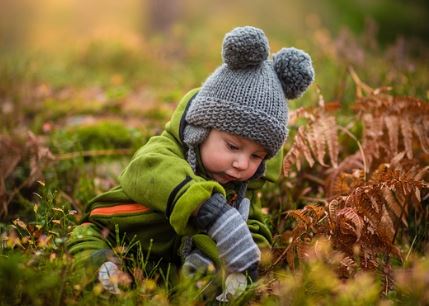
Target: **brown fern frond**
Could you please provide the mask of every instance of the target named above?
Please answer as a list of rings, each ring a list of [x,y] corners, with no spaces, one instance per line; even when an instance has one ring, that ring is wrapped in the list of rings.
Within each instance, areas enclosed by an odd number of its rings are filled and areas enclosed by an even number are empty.
[[[414,181],[415,180],[419,181],[423,179],[423,177],[427,174],[429,170],[429,166],[427,166],[423,168],[418,171],[414,177]]]
[[[295,270],[295,266],[296,250],[296,246],[295,244],[291,244],[286,250],[286,259],[290,269],[293,271]],[[280,255],[279,260],[281,257]]]
[[[305,210],[309,212],[309,214],[313,215],[317,221],[318,221],[327,214],[325,208],[323,207],[309,204],[305,206]]]
[[[296,164],[297,169],[300,170],[300,160],[303,156],[311,168],[316,161],[324,167],[328,167],[324,160],[327,154],[334,168],[338,166],[339,143],[337,133],[337,127],[335,119],[329,112],[338,108],[338,103],[323,103],[318,107],[314,108],[301,109],[297,112],[293,112],[290,117],[295,122],[298,118],[303,118],[307,120],[307,124],[303,126],[299,127],[293,141],[293,144],[286,155],[283,162],[283,171],[286,176],[292,165]]]
[[[299,261],[303,261],[307,259],[309,254],[310,242],[308,239],[304,239],[302,242],[297,244],[296,247],[296,253]]]
[[[333,199],[335,200],[330,201],[327,206],[327,210],[329,218],[331,221],[335,218],[337,211],[343,206],[339,203],[342,203],[337,199]]]
[[[362,88],[355,104],[359,119],[363,122],[363,136],[359,141],[345,128],[339,127],[327,111],[322,97],[319,108],[301,110],[301,118],[306,118],[307,124],[295,135],[299,138],[289,152],[299,165],[299,161],[306,160],[309,165],[318,164],[324,166],[329,156],[329,163],[334,166],[323,173],[327,176],[324,183],[318,185],[317,193],[326,199],[325,206],[311,206],[293,212],[289,216],[297,220],[287,256],[288,263],[294,260],[299,263],[305,256],[311,241],[324,236],[331,242],[334,251],[344,255],[342,262],[338,262],[340,274],[349,277],[359,268],[366,270],[381,270],[388,266],[390,257],[402,258],[400,250],[395,244],[398,234],[405,236],[407,231],[398,231],[402,227],[409,227],[407,220],[414,216],[413,225],[428,221],[429,213],[426,203],[429,197],[427,180],[429,168],[429,104],[414,98],[391,96],[384,88],[374,89],[364,85],[355,74],[354,79],[358,80]],[[340,163],[335,159],[338,154],[336,132],[342,129],[358,143],[360,151],[348,156]],[[320,190],[320,186],[324,187],[325,195]],[[315,188],[306,185],[302,188]],[[312,172],[310,176],[318,176]],[[320,171],[320,166],[314,170]]]
[[[326,178],[325,191],[326,194],[329,199],[336,197],[343,194],[348,188],[347,192],[350,192],[352,187],[355,188],[365,181],[363,172],[356,172],[361,174],[358,178],[354,178],[355,174],[352,174],[356,171],[361,171],[358,169],[363,169],[364,167],[362,156],[359,152],[354,154],[347,157],[339,164],[338,168],[332,168],[327,171],[328,177]],[[346,180],[342,182],[340,181],[346,179]],[[351,174],[353,178],[350,176]]]
[[[357,267],[356,261],[350,256],[345,255],[343,259],[341,260],[338,268],[337,269],[337,273],[341,279],[342,278],[347,279],[354,275],[356,271]]]
[[[349,193],[351,191],[351,187],[354,179],[352,175],[347,173],[340,173],[339,175],[334,182],[333,186],[330,188],[329,193],[331,195],[337,196],[341,195],[345,195]]]
[[[405,151],[402,151],[394,156],[390,162],[391,165],[397,167],[401,167],[401,163],[403,163],[403,160],[405,156]]]
[[[343,234],[348,235],[352,235],[356,237],[355,241],[359,240],[361,236],[364,223],[362,219],[358,214],[355,209],[349,207],[345,207],[337,212],[336,219],[336,224],[339,231]]]
[[[408,224],[406,219],[406,215],[403,212],[404,208],[403,204],[401,205],[396,199],[389,188],[385,187],[381,191],[383,194],[384,199],[386,200],[386,204],[392,212],[397,219],[401,218],[401,221],[407,228]]]
[[[393,222],[387,210],[385,205],[383,205],[382,208],[382,216],[379,223],[378,224],[377,229],[380,234],[380,236],[387,239],[387,241],[391,241],[393,244],[393,240],[395,232],[395,227]]]
[[[328,147],[329,156],[332,164],[334,168],[338,167],[338,163],[339,147],[337,132],[337,125],[334,117],[332,116],[323,116],[326,118],[323,120],[321,120],[321,124],[325,131],[325,140]]]
[[[306,139],[308,143],[312,153],[315,157],[319,164],[326,166],[323,160],[324,159],[325,151],[325,138],[323,135],[323,125],[316,125],[312,124],[314,125],[309,126],[308,130],[306,133]]]
[[[387,129],[389,140],[390,149],[392,152],[392,154],[397,154],[398,150],[399,140],[399,130],[398,117],[396,116],[389,115],[384,118],[384,123]]]
[[[405,149],[407,157],[411,160],[413,158],[412,141],[413,132],[412,125],[411,125],[409,117],[405,115],[406,116],[400,116],[402,117],[398,120],[400,121],[401,132],[403,139]]]
[[[397,177],[399,174],[394,172],[396,170],[389,166],[391,165],[390,164],[384,163],[379,165],[377,169],[373,172],[369,180],[370,185],[371,184],[375,184],[379,182],[383,182],[392,179],[393,177]]]
[[[429,124],[427,123],[429,119],[429,104],[417,99],[408,97],[395,97],[385,94],[376,94],[373,92],[367,96],[358,98],[354,106],[364,125],[363,142],[366,154],[371,159],[381,159],[385,161],[392,158],[400,150],[404,150],[408,159],[412,159],[416,152],[422,151],[425,155],[429,153]],[[412,145],[415,141],[419,145]]]
[[[300,161],[299,163],[300,154],[299,147],[297,146],[293,146],[288,152],[284,158],[283,163],[283,171],[284,175],[287,175],[289,172],[293,164],[294,165],[295,164],[298,171],[300,170]]]
[[[305,136],[303,131],[303,127],[300,127],[298,130],[298,137],[296,137],[295,142],[296,140],[295,144],[296,146],[305,158],[307,161],[310,167],[312,167],[314,164],[314,160],[311,153],[309,146],[308,147],[305,141]]]
[[[293,218],[299,223],[300,223],[306,227],[311,223],[311,219],[307,216],[302,211],[298,210],[291,210],[287,212],[288,216],[289,216]]]
[[[424,122],[420,121],[417,121],[413,122],[412,126],[414,134],[418,137],[421,147],[421,148],[425,154],[429,154],[429,138],[427,135],[429,130],[429,126],[425,126]]]

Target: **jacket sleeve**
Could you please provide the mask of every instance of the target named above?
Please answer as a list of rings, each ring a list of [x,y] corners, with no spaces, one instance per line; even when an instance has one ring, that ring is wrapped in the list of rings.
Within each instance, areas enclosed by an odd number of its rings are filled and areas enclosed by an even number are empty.
[[[283,153],[281,149],[272,159],[267,162],[265,174],[263,178],[258,180],[249,182],[248,189],[246,196],[251,201],[251,205],[249,213],[248,225],[253,238],[258,245],[270,247],[272,243],[272,234],[268,226],[269,216],[264,215],[262,212],[262,205],[261,200],[258,194],[263,186],[266,182],[273,183],[277,183],[279,179],[283,157]]]
[[[119,178],[119,182],[127,196],[134,201],[145,205],[151,209],[165,214],[174,230],[180,235],[194,234],[196,230],[189,221],[193,212],[215,192],[221,193],[225,195],[225,189],[218,183],[213,181],[209,181],[199,176],[195,175],[185,158],[181,147],[174,136],[167,131],[165,131],[159,136],[152,137],[148,143],[138,150],[129,164],[124,170]]]

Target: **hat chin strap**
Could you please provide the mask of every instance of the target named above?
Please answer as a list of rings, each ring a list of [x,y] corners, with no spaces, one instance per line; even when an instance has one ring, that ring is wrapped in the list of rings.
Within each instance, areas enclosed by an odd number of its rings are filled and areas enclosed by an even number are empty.
[[[187,155],[187,161],[191,166],[194,172],[196,172],[197,164],[196,147],[206,139],[210,131],[210,129],[202,127],[195,126],[189,123],[185,128],[183,133],[184,141],[188,148]]]

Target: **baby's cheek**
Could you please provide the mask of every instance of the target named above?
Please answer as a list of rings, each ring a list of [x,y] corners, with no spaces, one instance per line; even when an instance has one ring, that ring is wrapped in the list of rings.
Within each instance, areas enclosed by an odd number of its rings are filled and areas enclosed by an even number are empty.
[[[245,178],[246,180],[250,178],[256,173],[257,167],[253,166],[251,166],[246,172],[246,178]]]

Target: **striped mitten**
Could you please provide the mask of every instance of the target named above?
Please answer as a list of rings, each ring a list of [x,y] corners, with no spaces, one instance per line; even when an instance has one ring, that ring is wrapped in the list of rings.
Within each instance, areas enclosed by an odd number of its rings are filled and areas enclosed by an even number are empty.
[[[242,217],[244,221],[248,222],[247,221],[249,216],[250,206],[250,200],[247,198],[243,198],[239,205],[239,206],[237,209]]]
[[[103,263],[100,268],[98,274],[98,279],[102,285],[104,289],[113,294],[119,294],[120,292],[118,285],[119,268],[116,264],[110,261],[106,261],[108,262]]]
[[[187,256],[186,257],[182,268],[185,274],[189,276],[193,276],[197,273],[205,274],[208,271],[210,266],[214,267],[214,265],[211,259],[207,258],[202,252],[197,249],[195,249]]]
[[[242,272],[249,268],[258,264],[261,254],[259,249],[252,237],[249,229],[241,214],[234,208],[227,204],[226,200],[220,193],[216,193],[201,206],[196,217],[197,226],[207,231],[210,237],[215,241],[221,258],[224,262],[227,268],[228,272]]]

